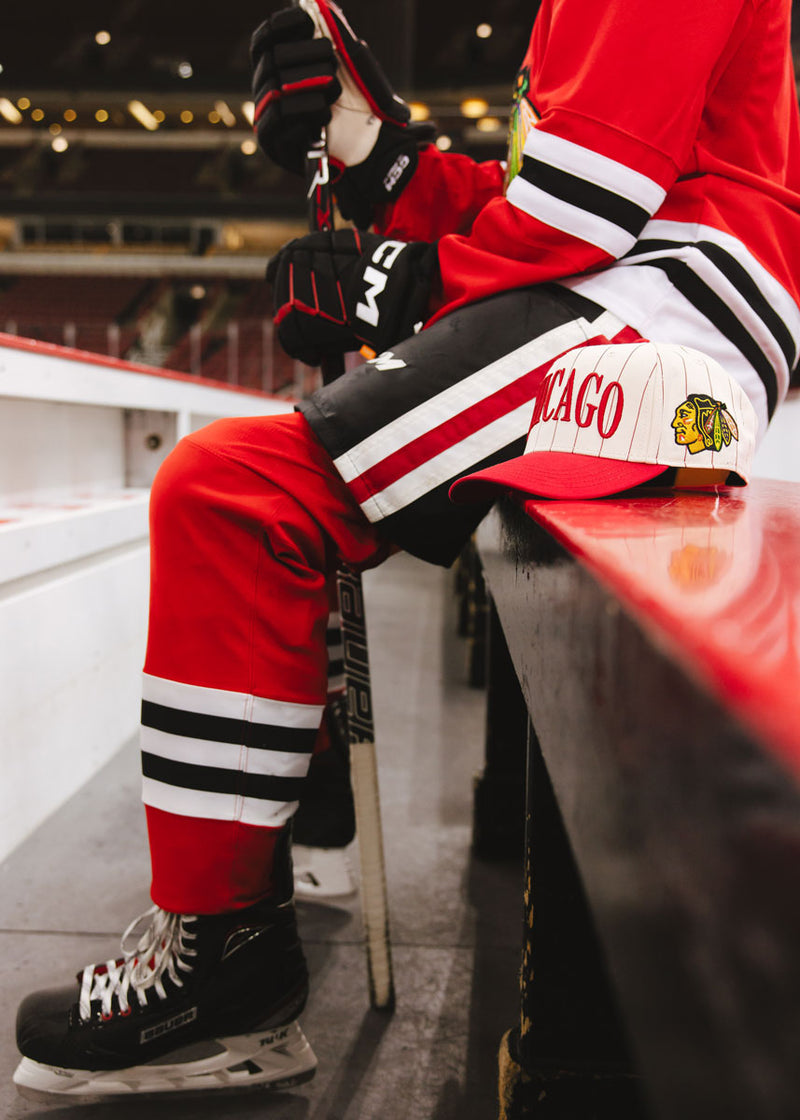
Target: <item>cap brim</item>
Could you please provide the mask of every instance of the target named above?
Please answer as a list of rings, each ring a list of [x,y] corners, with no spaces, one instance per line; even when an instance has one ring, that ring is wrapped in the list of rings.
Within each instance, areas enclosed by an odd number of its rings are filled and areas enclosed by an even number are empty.
[[[550,498],[596,498],[624,491],[656,478],[668,468],[664,465],[631,462],[567,452],[535,451],[459,479],[450,487],[449,496],[453,502],[462,503],[492,500],[498,496],[498,490],[511,489],[527,495]]]

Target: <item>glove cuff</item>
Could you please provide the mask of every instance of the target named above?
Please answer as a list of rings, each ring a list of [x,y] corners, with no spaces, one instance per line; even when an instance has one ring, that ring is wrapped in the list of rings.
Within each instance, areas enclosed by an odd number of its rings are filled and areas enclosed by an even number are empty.
[[[375,207],[395,202],[411,179],[417,167],[419,150],[431,142],[436,134],[436,126],[431,122],[414,123],[402,128],[384,121],[372,151],[366,160],[354,166],[344,168],[333,189],[341,215],[361,229],[368,229],[374,219]]]

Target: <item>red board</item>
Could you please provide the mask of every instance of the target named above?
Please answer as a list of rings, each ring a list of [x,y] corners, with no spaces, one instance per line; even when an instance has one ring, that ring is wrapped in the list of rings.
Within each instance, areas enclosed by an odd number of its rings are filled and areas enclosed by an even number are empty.
[[[771,748],[800,777],[800,484],[758,479],[746,487],[710,493],[672,491],[589,501],[527,501],[525,511],[574,555],[669,654],[699,683],[711,691],[763,744]]]

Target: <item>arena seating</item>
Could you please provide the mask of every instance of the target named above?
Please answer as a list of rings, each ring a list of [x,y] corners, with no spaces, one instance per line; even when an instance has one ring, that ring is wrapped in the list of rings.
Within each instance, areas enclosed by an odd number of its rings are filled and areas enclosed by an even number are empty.
[[[796,1051],[800,981],[796,950],[800,926],[797,862],[800,840],[800,735],[796,704],[800,688],[800,486],[758,478],[745,488],[716,495],[667,492],[586,502],[500,501],[476,536],[494,614],[488,660],[490,737],[497,690],[502,689],[506,768],[516,772],[516,798],[505,811],[518,814],[524,727],[528,725],[527,762],[525,912],[520,1023],[503,1042],[501,1076],[506,1120],[530,1115],[546,1099],[554,1117],[762,1120],[795,1115],[800,1088]],[[476,805],[476,815],[501,808],[497,797]],[[496,789],[515,790],[504,774]],[[496,752],[488,769],[503,771]],[[477,833],[493,827],[479,818]]]

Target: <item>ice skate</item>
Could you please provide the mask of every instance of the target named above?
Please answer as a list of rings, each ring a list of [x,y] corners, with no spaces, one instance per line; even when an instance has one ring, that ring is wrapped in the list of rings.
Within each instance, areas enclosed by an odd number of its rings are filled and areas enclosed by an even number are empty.
[[[23,1056],[13,1079],[24,1096],[56,1095],[89,1100],[141,1093],[156,1094],[262,1086],[284,1088],[312,1078],[317,1061],[296,1020],[305,1003],[308,987],[307,969],[298,936],[292,904],[264,901],[244,910],[213,916],[174,915],[154,907],[130,926],[123,937],[121,958],[84,968],[75,986],[33,993],[22,1002],[17,1017],[17,1044]],[[145,930],[132,949],[125,946],[147,922]]]

